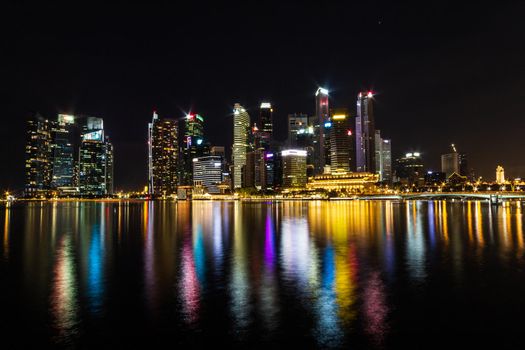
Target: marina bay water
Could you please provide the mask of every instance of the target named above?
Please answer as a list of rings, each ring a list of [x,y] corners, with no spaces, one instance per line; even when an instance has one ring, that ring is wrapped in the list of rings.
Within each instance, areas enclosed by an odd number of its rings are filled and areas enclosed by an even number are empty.
[[[0,208],[0,331],[2,348],[22,348],[35,345],[80,348],[145,345],[149,347],[223,345],[238,347],[263,347],[291,344],[297,347],[318,348],[424,348],[468,344],[470,348],[477,346],[520,347],[522,327],[525,322],[525,257],[523,203],[513,201],[494,206],[485,201],[286,201],[278,202],[148,201],[36,202]]]

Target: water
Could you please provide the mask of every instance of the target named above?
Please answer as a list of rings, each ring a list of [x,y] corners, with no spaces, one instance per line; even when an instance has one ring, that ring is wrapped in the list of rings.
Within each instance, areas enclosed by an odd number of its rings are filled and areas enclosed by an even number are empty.
[[[0,264],[0,343],[2,348],[26,348],[34,345],[83,348],[145,345],[152,349],[163,345],[193,347],[209,344],[236,347],[262,347],[292,344],[299,348],[395,348],[425,348],[458,345],[485,347],[523,347],[521,333],[525,318],[524,230],[522,205],[518,202],[495,207],[483,202],[410,201],[406,202],[379,201],[250,203],[228,202],[184,202],[174,203],[130,201],[126,202],[85,202],[33,203],[1,209]]]

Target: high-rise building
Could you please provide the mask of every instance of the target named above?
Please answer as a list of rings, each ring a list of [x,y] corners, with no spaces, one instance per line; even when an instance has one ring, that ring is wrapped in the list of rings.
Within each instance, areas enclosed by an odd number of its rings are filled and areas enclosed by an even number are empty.
[[[243,180],[243,169],[246,165],[246,156],[248,145],[248,138],[250,130],[250,117],[245,108],[238,103],[235,103],[233,111],[233,135],[232,158],[233,168],[232,166],[233,174],[233,189],[243,188],[242,178]]]
[[[352,132],[350,126],[350,117],[348,111],[345,109],[335,109],[332,114],[331,119],[330,138],[329,136],[330,144],[330,168],[332,172],[347,172],[350,170],[351,158],[351,150]]]
[[[150,195],[159,197],[164,196],[168,196],[176,193],[178,181],[177,175],[178,165],[178,124],[176,120],[165,118],[159,118],[158,114],[154,111],[152,122],[148,124],[148,134],[149,158],[148,189]]]
[[[441,171],[446,174],[447,178],[453,174],[453,173],[460,174],[459,165],[459,161],[460,157],[458,153],[454,144],[451,144],[451,148],[452,152],[450,153],[441,155]]]
[[[305,147],[302,145],[300,145],[301,141],[303,135],[314,134],[314,126],[309,124],[309,119],[307,114],[296,113],[294,114],[288,114],[288,122],[287,124],[288,128],[287,145],[290,147]]]
[[[81,142],[79,156],[79,186],[80,194],[84,196],[101,196],[111,194],[112,189],[108,186],[113,186],[113,178],[112,174],[113,162],[113,149],[107,137],[104,136],[103,118],[87,117],[82,129]],[[112,160],[108,163],[108,148]]]
[[[505,182],[504,168],[502,166],[498,165],[496,169],[496,183],[499,184],[504,184]]]
[[[266,150],[270,150],[273,133],[273,110],[270,102],[264,102],[260,104],[259,124],[260,142],[260,146]]]
[[[27,134],[25,154],[26,155],[25,164],[26,179],[25,188],[25,196],[30,197],[46,196],[51,187],[52,177],[52,170],[51,135],[52,123],[39,114],[35,114],[28,122],[27,127]]]
[[[391,150],[391,140],[382,138],[379,130],[375,130],[375,152],[376,172],[379,176],[379,182],[385,182],[390,183],[392,179],[392,173]]]
[[[327,89],[319,87],[315,94],[316,100],[316,119],[314,127],[315,136],[314,145],[314,159],[315,165],[314,174],[322,174],[324,170],[324,166],[330,163],[330,150],[329,129],[331,126],[329,108],[329,93]]]
[[[51,148],[53,164],[52,171],[52,187],[57,189],[64,188],[74,188],[77,184],[77,177],[75,173],[76,164],[75,159],[78,159],[78,150],[76,150],[78,143],[76,139],[79,136],[76,131],[75,116],[71,115],[59,114],[57,122],[53,125],[51,135],[52,141]]]
[[[289,149],[281,151],[282,161],[282,171],[283,187],[305,187],[307,182],[306,165],[307,152],[304,150]]]
[[[220,156],[205,156],[192,159],[193,167],[193,186],[202,186],[207,193],[214,194],[220,193],[218,186],[222,183],[223,179],[222,170],[223,158]]]
[[[316,147],[314,122],[306,114],[298,113],[288,115],[288,135],[286,144],[288,148],[305,149],[307,152],[307,173],[309,177],[314,175],[315,163],[315,147]]]
[[[106,162],[105,167],[106,177],[105,182],[106,180],[106,194],[112,195],[114,192],[114,148],[112,143],[110,142],[109,137],[106,136],[105,144],[106,148],[105,150],[106,154],[105,160]]]
[[[180,163],[181,168],[179,182],[182,185],[193,185],[193,159],[196,158],[210,155],[210,145],[204,141],[204,118],[200,115],[191,113],[185,116],[184,131],[184,136],[182,150],[182,160]]]
[[[395,176],[396,182],[406,185],[420,185],[424,183],[424,177],[425,175],[423,170],[424,168],[423,160],[420,152],[413,152],[409,153],[406,153],[404,157],[396,159],[395,170]]]
[[[467,156],[465,153],[459,153],[459,173],[461,176],[465,176],[469,177],[473,179],[472,173],[473,172],[468,169],[468,165]]]
[[[368,172],[375,173],[375,125],[373,109],[373,94],[370,90],[369,92],[361,92],[358,94],[357,105],[357,113],[355,123],[356,158],[356,170],[359,172]]]

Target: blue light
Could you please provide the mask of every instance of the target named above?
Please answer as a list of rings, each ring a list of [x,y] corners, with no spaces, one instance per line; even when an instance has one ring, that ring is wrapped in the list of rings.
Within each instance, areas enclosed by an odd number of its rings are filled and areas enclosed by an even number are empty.
[[[201,145],[203,141],[202,139],[197,139],[196,143],[197,141],[197,145]]]
[[[332,123],[330,122],[325,122],[324,127],[326,128],[330,128],[332,125]]]

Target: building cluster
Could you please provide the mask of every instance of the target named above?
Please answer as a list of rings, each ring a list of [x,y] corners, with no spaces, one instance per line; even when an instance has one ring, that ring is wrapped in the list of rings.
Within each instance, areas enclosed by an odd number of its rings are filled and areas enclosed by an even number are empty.
[[[24,195],[29,198],[60,197],[99,197],[111,195],[113,191],[114,150],[109,138],[104,132],[103,119],[89,116],[78,116],[59,114],[56,120],[52,120],[45,118],[38,113],[28,119],[27,130],[25,169],[26,177]]]
[[[226,160],[225,147],[210,145],[204,134],[204,119],[200,114],[189,113],[183,120],[162,118],[155,112],[148,126],[148,194],[153,197],[175,196],[186,199],[189,195],[210,195],[236,192],[244,194],[307,191],[311,192],[328,191],[351,193],[367,191],[378,183],[390,184],[392,180],[391,140],[382,138],[380,131],[375,129],[373,92],[359,92],[356,104],[357,110],[353,114],[346,108],[330,108],[329,91],[320,87],[315,94],[315,115],[299,113],[287,115],[287,140],[283,142],[275,140],[273,109],[270,102],[262,102],[254,119],[240,103],[234,104],[232,116],[233,141],[230,161]]]
[[[181,199],[203,196],[240,194],[245,195],[272,195],[277,193],[295,196],[313,195],[344,196],[351,194],[397,191],[487,190],[498,187],[475,178],[472,170],[468,168],[466,154],[458,152],[455,145],[451,144],[451,151],[441,156],[441,171],[430,171],[425,168],[421,151],[410,152],[396,159],[392,159],[391,140],[383,137],[380,130],[376,129],[374,111],[375,96],[372,91],[359,92],[354,109],[330,107],[329,90],[319,87],[315,93],[315,114],[295,113],[287,115],[287,139],[283,141],[275,139],[273,108],[271,102],[262,102],[258,110],[250,112],[239,103],[234,103],[232,115],[233,142],[231,146],[231,158],[227,159],[225,146],[211,145],[204,133],[205,117],[192,112],[181,118],[162,118],[155,110],[148,126],[148,181],[144,192],[151,198],[175,197]],[[49,120],[37,114],[28,121],[26,152],[26,177],[25,196],[31,198],[54,197],[101,197],[113,195],[113,147],[105,133],[102,118],[59,114],[57,120]],[[496,185],[504,186],[515,182],[505,181],[503,168],[497,167]]]

